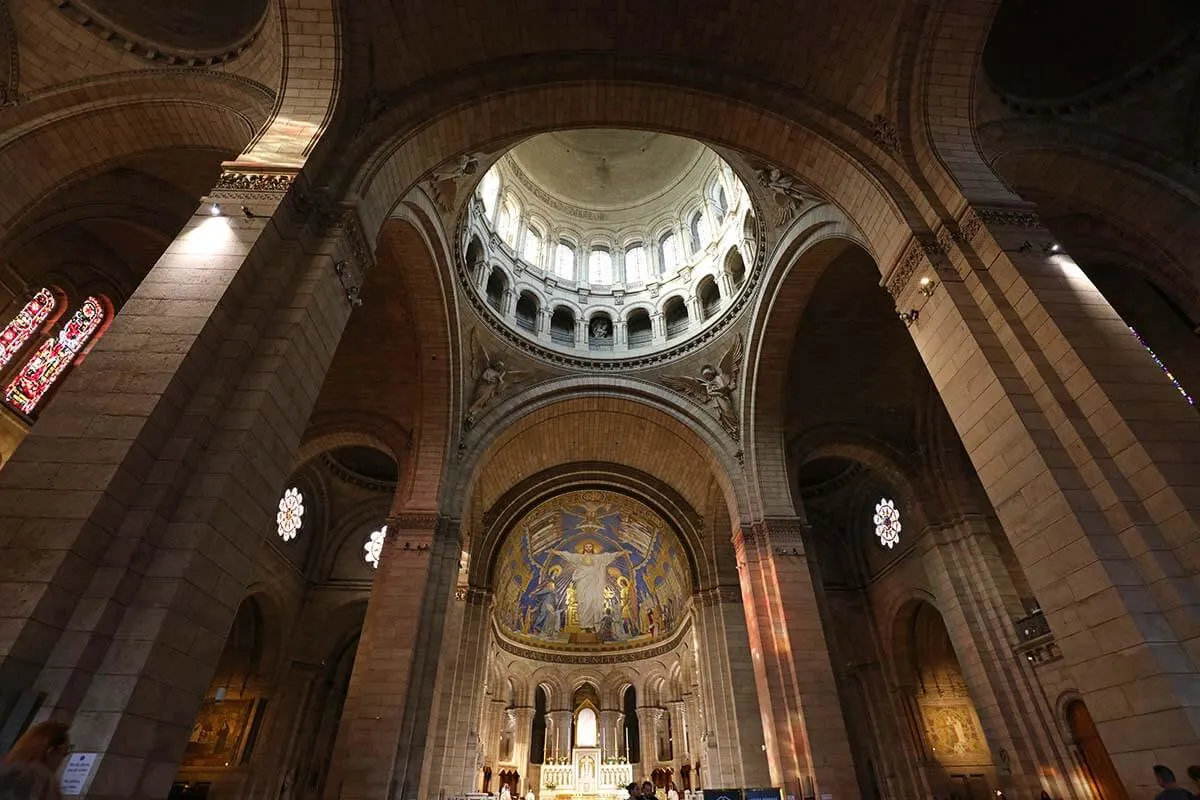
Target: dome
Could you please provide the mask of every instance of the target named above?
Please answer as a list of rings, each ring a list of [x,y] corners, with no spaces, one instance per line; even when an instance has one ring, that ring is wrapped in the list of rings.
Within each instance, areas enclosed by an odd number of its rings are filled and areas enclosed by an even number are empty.
[[[541,134],[525,140],[500,157],[480,179],[462,220],[460,273],[480,313],[512,342],[562,365],[636,365],[686,351],[699,335],[724,326],[742,305],[762,239],[748,192],[732,168],[716,152],[697,141],[649,131],[586,129]]]
[[[494,617],[498,633],[511,642],[540,650],[588,653],[642,648],[672,638],[686,617],[691,590],[690,570],[683,546],[671,526],[645,504],[619,493],[589,490],[568,492],[542,503],[519,519],[500,548],[494,569]]]

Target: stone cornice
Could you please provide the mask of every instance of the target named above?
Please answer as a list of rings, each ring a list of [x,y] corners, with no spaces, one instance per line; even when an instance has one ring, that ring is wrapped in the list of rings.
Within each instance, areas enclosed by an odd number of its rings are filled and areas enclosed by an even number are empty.
[[[690,614],[670,637],[662,643],[642,648],[615,649],[610,651],[584,652],[525,647],[506,637],[493,618],[492,625],[494,639],[502,649],[514,655],[538,661],[565,664],[586,664],[593,665],[623,663],[633,660],[653,658],[674,650],[691,630],[692,622]]]

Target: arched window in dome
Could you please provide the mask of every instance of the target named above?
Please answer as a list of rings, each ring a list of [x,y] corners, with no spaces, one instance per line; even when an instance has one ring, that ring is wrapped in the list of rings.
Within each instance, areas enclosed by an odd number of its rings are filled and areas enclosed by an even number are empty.
[[[504,200],[501,207],[497,227],[497,233],[508,246],[515,249],[521,214],[521,205],[513,198],[509,197]]]
[[[7,365],[28,342],[43,324],[47,321],[57,305],[57,301],[52,291],[48,288],[42,288],[31,298],[17,314],[0,332],[0,369]]]
[[[668,300],[664,307],[664,313],[667,339],[671,339],[681,334],[688,328],[690,320],[686,305],[683,298],[677,296]]]
[[[522,257],[527,262],[536,267],[542,267],[542,260],[544,237],[542,233],[536,226],[530,225],[527,229],[525,237]]]
[[[645,248],[640,242],[627,247],[624,258],[625,279],[626,283],[634,283],[645,282],[649,277]]]
[[[729,206],[725,189],[722,181],[718,178],[714,178],[710,184],[709,189],[709,199],[713,209],[713,215],[718,224],[722,223],[727,215],[729,210]]]
[[[556,248],[555,257],[555,274],[563,278],[570,279],[574,279],[575,275],[575,252],[571,243],[565,240],[560,240]]]
[[[285,491],[279,503],[277,514],[277,534],[285,543],[295,539],[303,523],[303,517],[305,512],[303,495],[299,488],[291,487]]]
[[[489,170],[484,176],[480,183],[479,193],[483,203],[486,218],[490,221],[495,219],[495,213],[500,187],[500,179],[498,174],[493,170]]]
[[[550,333],[551,341],[560,345],[574,346],[575,337],[575,317],[571,309],[559,305],[552,314],[550,324]]]
[[[627,322],[627,337],[628,347],[632,349],[650,346],[653,336],[651,319],[648,312],[644,309],[638,309],[630,312]]]
[[[708,225],[702,210],[696,210],[690,219],[689,226],[689,230],[691,238],[691,248],[693,253],[698,253],[708,244],[709,238],[709,230]]]
[[[697,295],[700,301],[702,315],[705,320],[713,318],[719,310],[721,305],[721,296],[720,291],[713,278],[709,276],[703,279],[697,288]]]
[[[607,248],[597,247],[592,249],[589,255],[588,274],[588,282],[592,284],[609,285],[613,283],[611,252]]]
[[[662,272],[665,274],[674,272],[678,269],[679,263],[679,257],[676,237],[673,232],[668,232],[659,239],[659,256]]]
[[[535,295],[528,291],[522,291],[518,298],[515,309],[515,317],[518,326],[528,331],[536,333],[538,320],[539,304]]]
[[[504,313],[506,300],[505,296],[508,291],[508,279],[504,272],[498,267],[493,267],[486,286],[485,293],[490,305],[499,312]]]
[[[105,307],[100,298],[94,296],[87,298],[66,323],[56,336],[45,341],[26,362],[6,390],[5,401],[25,414],[31,414],[54,384],[75,362],[105,319]]]
[[[377,569],[379,565],[383,544],[386,537],[386,523],[385,525],[371,532],[364,543],[364,561],[373,568]]]
[[[875,534],[879,539],[881,545],[891,549],[899,542],[901,530],[900,513],[893,500],[883,497],[876,505],[873,520],[875,527]]]

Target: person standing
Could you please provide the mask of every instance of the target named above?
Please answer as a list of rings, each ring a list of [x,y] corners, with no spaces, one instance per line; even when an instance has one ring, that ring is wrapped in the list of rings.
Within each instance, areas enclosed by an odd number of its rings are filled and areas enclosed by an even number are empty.
[[[62,794],[56,773],[70,752],[69,728],[64,722],[46,721],[34,725],[20,737],[0,764],[0,800],[61,800]]]
[[[503,783],[500,794],[500,800],[512,800],[511,792],[509,787],[507,783]]]
[[[532,787],[533,786],[529,786],[525,795],[524,800],[536,800],[535,794]]]
[[[1195,795],[1185,788],[1178,785],[1173,771],[1164,765],[1153,766],[1153,771],[1158,784],[1163,790],[1156,795],[1155,800],[1196,800]]]
[[[675,784],[672,780],[668,786],[667,796],[667,800],[681,800]]]

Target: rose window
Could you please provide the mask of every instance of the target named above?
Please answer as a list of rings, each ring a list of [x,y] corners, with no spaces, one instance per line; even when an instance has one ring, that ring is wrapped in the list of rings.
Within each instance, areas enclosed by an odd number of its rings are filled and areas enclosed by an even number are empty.
[[[899,511],[891,499],[884,498],[877,503],[874,516],[875,532],[880,541],[881,545],[891,549],[900,541],[901,525]]]
[[[301,527],[304,513],[303,497],[299,489],[294,487],[286,490],[279,503],[277,515],[277,533],[286,542],[295,539]]]
[[[368,539],[364,545],[364,560],[374,568],[378,568],[383,544],[386,534],[386,525],[371,533]]]

